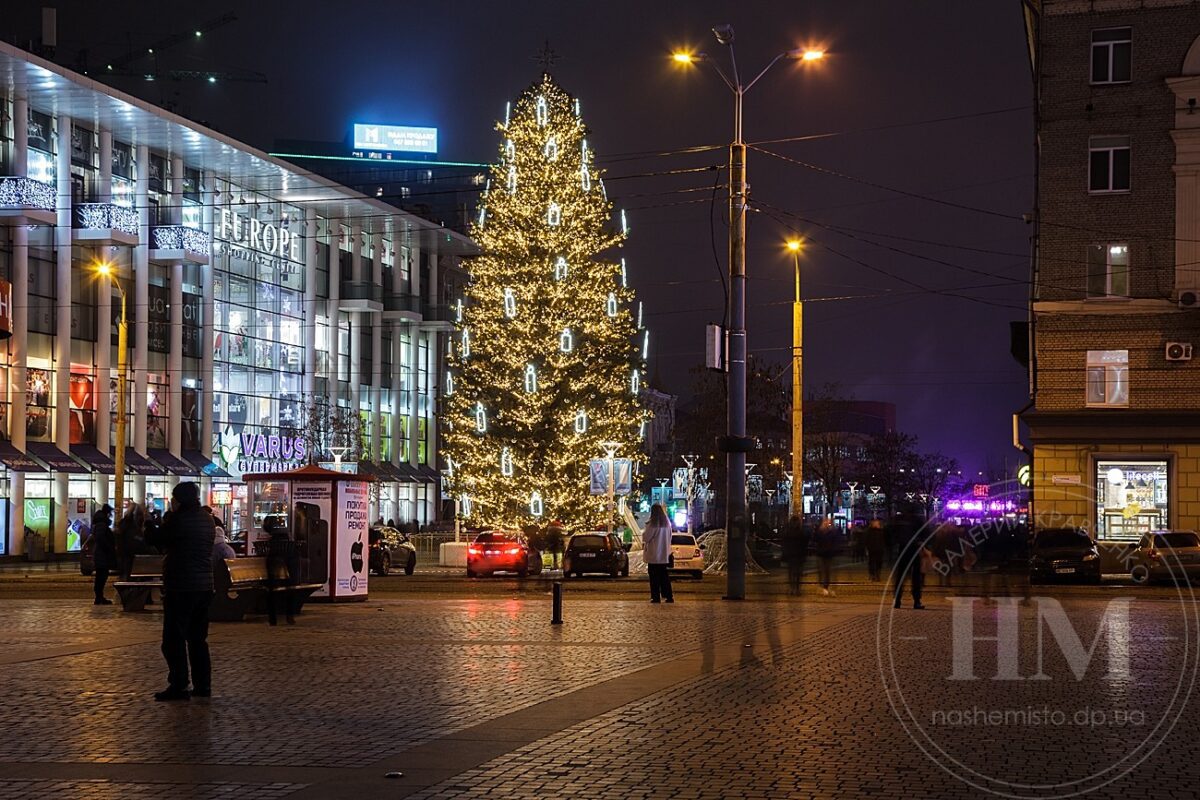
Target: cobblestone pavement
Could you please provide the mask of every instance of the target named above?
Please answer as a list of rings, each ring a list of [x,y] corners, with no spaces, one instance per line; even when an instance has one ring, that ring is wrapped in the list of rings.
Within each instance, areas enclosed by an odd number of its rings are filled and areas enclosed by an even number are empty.
[[[927,612],[882,610],[864,594],[854,599],[739,603],[703,600],[656,606],[636,600],[568,600],[565,626],[551,627],[545,598],[469,600],[406,599],[307,609],[293,628],[253,622],[213,626],[214,699],[180,704],[156,704],[149,695],[164,684],[156,614],[130,614],[58,600],[0,600],[0,799],[49,797],[126,798],[617,797],[978,797],[987,789],[1017,796],[1068,796],[1106,766],[1117,765],[1089,797],[1194,797],[1200,723],[1190,681],[1195,675],[1196,609],[1159,593],[1112,605],[1113,596],[1063,597],[1060,607],[967,604],[955,616],[950,598],[938,598]],[[992,680],[1009,665],[995,638],[1007,619],[1015,625],[1014,680]],[[1106,622],[1076,681],[1062,617],[1085,652]],[[968,664],[954,661],[954,626],[967,632]],[[1030,710],[1062,711],[1067,718],[1033,721]],[[986,713],[1007,710],[1026,716],[989,723]],[[1079,709],[1108,714],[1075,722]],[[964,669],[977,680],[949,680]]]

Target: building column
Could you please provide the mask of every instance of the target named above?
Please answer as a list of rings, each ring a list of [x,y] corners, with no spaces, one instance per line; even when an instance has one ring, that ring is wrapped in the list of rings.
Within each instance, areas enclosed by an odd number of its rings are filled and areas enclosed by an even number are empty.
[[[54,350],[55,376],[54,440],[57,448],[64,452],[69,452],[71,336],[72,294],[71,270],[72,266],[72,220],[71,161],[72,121],[68,115],[58,115],[57,120],[56,145],[57,222],[54,234],[56,257],[56,317]],[[48,549],[59,554],[66,551],[66,514],[69,477],[67,473],[55,472],[53,483],[53,527]]]
[[[12,271],[12,306],[10,310],[13,329],[8,345],[10,356],[10,399],[9,438],[14,447],[24,452],[26,446],[26,372],[28,325],[28,228],[19,225],[10,227],[13,254]],[[21,555],[24,551],[24,473],[9,472],[9,505],[10,554]],[[25,98],[13,97],[13,175],[20,177],[27,176],[28,103]]]
[[[96,446],[103,453],[108,453],[111,446],[111,352],[112,286],[104,281],[96,283],[97,293],[96,316],[96,342],[94,350],[96,414]],[[112,203],[112,131],[101,130],[99,136],[99,203]],[[102,493],[107,501],[108,477],[100,474],[96,480],[96,494],[98,501]]]
[[[132,427],[133,439],[132,448],[141,455],[146,454],[147,426],[148,316],[149,302],[149,251],[151,240],[151,223],[148,199],[150,166],[148,145],[138,145],[136,159],[135,205],[139,214],[140,240],[134,252],[132,306],[132,314],[135,318],[133,353],[131,368],[133,375],[132,405],[134,418]],[[145,476],[135,475],[133,479],[133,498],[136,503],[145,504]]]
[[[201,269],[202,315],[201,322],[200,415],[199,449],[202,454],[211,459],[214,428],[213,408],[215,384],[215,372],[214,357],[215,335],[213,272],[216,266],[215,233],[214,227],[215,205],[217,201],[216,176],[212,171],[205,171],[203,179],[203,223],[208,234],[212,264]]]
[[[408,364],[409,384],[408,389],[410,410],[408,431],[409,443],[409,464],[414,467],[418,465],[418,420],[420,416],[420,381],[419,349],[420,333],[419,324],[414,323],[408,326],[410,340],[409,345]]]
[[[363,320],[363,312],[354,311],[350,316],[350,354],[349,377],[349,405],[355,414],[360,414],[361,398],[361,332]],[[351,225],[351,281],[358,283],[362,281],[362,260],[361,256],[363,237],[361,223],[356,221]]]
[[[315,210],[310,207],[305,209],[305,239],[304,272],[305,291],[303,332],[304,338],[303,342],[304,352],[302,389],[306,402],[314,396],[315,384],[317,311],[317,218]]]
[[[372,316],[371,413],[371,429],[370,433],[371,451],[370,457],[372,462],[378,463],[380,459],[381,446],[382,406],[382,314]],[[377,286],[382,286],[383,260],[383,242],[381,232],[376,232],[371,235],[371,250],[373,259],[372,282]]]
[[[440,372],[442,335],[435,331],[425,331],[429,341],[429,362],[425,365],[426,371],[424,391],[428,416],[426,462],[432,469],[437,470],[437,450],[436,399],[440,389]],[[427,253],[429,268],[429,277],[427,293],[428,301],[436,316],[441,301],[438,263],[439,231],[430,231]],[[431,491],[432,497],[428,516],[431,521],[438,516],[440,492],[438,485],[434,484]]]
[[[170,271],[169,310],[169,335],[167,365],[168,395],[169,399],[168,410],[167,442],[168,450],[178,458],[181,451],[182,422],[183,356],[183,296],[184,266],[181,260],[172,264]],[[172,159],[172,223],[182,225],[184,161],[179,156]]]
[[[341,356],[339,352],[340,320],[339,304],[340,300],[341,265],[340,259],[342,235],[342,225],[340,220],[330,220],[330,249],[328,299],[326,303],[326,313],[330,334],[328,358],[329,372],[327,392],[328,406],[333,409],[337,404]]]

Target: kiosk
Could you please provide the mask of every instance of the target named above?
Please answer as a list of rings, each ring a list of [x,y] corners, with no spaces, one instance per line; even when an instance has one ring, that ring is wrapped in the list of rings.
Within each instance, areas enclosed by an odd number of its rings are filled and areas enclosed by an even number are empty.
[[[255,555],[266,542],[267,536],[262,527],[263,520],[270,515],[282,516],[287,522],[289,536],[295,541],[301,558],[301,582],[325,584],[312,597],[335,601],[365,601],[368,596],[368,546],[370,482],[374,480],[371,476],[329,470],[316,466],[308,466],[284,472],[247,474],[243,476],[249,492],[250,514],[247,535],[247,555]]]

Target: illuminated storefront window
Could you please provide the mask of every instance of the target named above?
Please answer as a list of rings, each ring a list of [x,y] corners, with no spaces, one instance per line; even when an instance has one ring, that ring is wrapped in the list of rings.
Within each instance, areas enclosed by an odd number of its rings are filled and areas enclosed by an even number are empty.
[[[1099,460],[1096,466],[1097,538],[1113,540],[1136,540],[1145,532],[1168,528],[1168,464],[1166,460],[1109,461]]]

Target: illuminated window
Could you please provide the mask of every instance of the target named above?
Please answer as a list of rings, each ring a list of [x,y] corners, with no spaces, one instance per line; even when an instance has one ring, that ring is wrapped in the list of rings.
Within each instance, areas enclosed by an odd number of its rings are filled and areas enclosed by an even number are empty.
[[[1121,243],[1091,245],[1088,249],[1088,263],[1087,294],[1089,298],[1102,297],[1128,297],[1130,293],[1129,248],[1127,244]]]
[[[1086,405],[1090,407],[1129,407],[1129,379],[1128,350],[1087,351],[1087,370]]]

